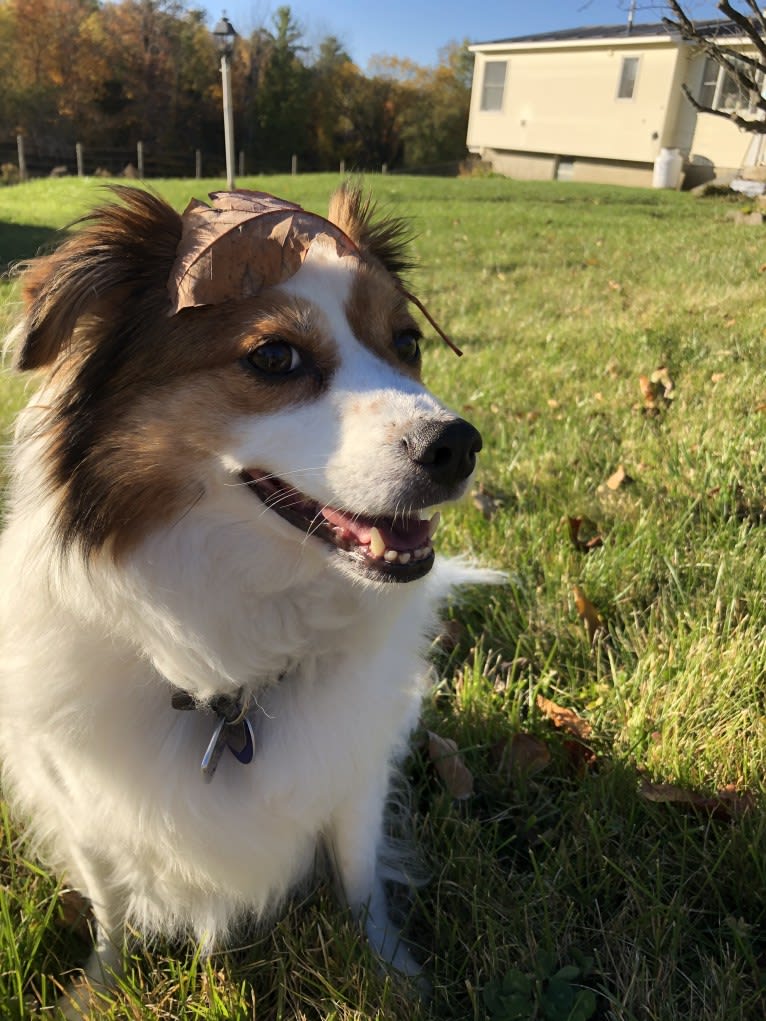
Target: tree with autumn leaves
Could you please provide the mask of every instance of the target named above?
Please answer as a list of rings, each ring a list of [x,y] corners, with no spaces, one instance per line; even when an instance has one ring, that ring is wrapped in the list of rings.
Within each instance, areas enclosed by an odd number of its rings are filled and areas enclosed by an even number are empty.
[[[215,46],[203,11],[188,8],[177,0],[0,0],[0,124],[3,144],[10,145],[20,133],[35,150],[64,158],[78,141],[94,149],[129,148],[141,140],[149,150],[180,153],[200,149],[211,154],[222,150],[220,77]],[[369,75],[361,72],[335,37],[326,37],[312,53],[289,6],[281,6],[268,24],[237,40],[232,69],[237,147],[245,151],[248,167],[260,171],[286,170],[294,153],[304,169],[336,169],[342,160],[350,169],[446,163],[464,157],[472,58],[465,45],[447,47],[437,68],[423,68],[393,56],[378,59]]]

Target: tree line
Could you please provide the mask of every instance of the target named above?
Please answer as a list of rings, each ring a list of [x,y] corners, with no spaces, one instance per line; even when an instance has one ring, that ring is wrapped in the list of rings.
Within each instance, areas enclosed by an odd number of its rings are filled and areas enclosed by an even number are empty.
[[[0,125],[3,143],[9,146],[19,134],[38,152],[68,157],[77,142],[91,149],[130,148],[142,141],[149,151],[223,153],[219,56],[204,12],[171,0],[0,0]],[[268,24],[237,38],[231,64],[236,147],[245,152],[248,167],[261,172],[287,169],[294,154],[304,170],[337,169],[341,161],[350,169],[432,166],[460,160],[464,155],[473,58],[464,43],[445,46],[436,67],[424,67],[394,56],[377,57],[365,74],[355,65],[339,39],[330,35],[311,48],[289,6],[280,6]]]

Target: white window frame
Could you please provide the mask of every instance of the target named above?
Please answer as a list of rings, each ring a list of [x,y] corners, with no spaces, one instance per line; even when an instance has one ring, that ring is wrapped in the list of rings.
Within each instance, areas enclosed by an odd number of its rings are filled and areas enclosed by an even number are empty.
[[[619,76],[617,86],[616,99],[621,102],[626,101],[633,101],[635,98],[640,68],[641,57],[636,55],[622,57]],[[628,66],[634,68],[632,75],[628,76],[626,73]],[[626,90],[626,85],[630,84],[630,94],[623,94]]]
[[[508,60],[485,60],[482,75],[482,84],[480,100],[480,110],[484,112],[499,112],[503,109],[508,71]],[[494,70],[502,65],[502,82],[488,81],[488,73],[490,68]]]
[[[754,95],[745,96],[740,90],[730,72],[710,56],[706,56],[703,65],[702,75],[698,92],[698,101],[703,105],[717,111],[741,112],[753,113],[757,107]],[[756,77],[756,82],[763,88],[763,76],[759,73]]]

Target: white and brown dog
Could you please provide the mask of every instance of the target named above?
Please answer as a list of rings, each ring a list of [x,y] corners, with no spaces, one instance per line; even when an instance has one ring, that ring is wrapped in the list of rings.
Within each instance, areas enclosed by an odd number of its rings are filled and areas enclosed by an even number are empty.
[[[336,193],[327,220],[262,193],[217,193],[211,205],[193,202],[182,217],[156,196],[126,188],[50,255],[31,264],[23,280],[25,313],[14,338],[19,369],[43,371],[42,386],[18,418],[5,529],[0,546],[0,745],[4,790],[48,862],[91,899],[97,923],[97,947],[85,971],[96,982],[119,968],[126,922],[145,932],[190,932],[208,948],[220,943],[241,915],[267,916],[312,867],[318,845],[328,849],[342,894],[380,957],[406,973],[416,968],[387,914],[378,857],[390,772],[417,717],[425,676],[423,653],[440,604],[454,584],[483,577],[464,565],[433,556],[434,507],[464,493],[482,442],[476,430],[433,397],[421,383],[419,334],[400,275],[406,265],[400,222],[376,222],[355,188]]]

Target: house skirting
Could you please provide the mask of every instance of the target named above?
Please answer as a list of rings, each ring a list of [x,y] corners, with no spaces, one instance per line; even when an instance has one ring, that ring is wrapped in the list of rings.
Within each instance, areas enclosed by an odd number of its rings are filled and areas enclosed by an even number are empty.
[[[490,164],[495,172],[515,179],[538,180],[562,180],[644,187],[652,187],[653,163],[633,162],[503,150],[483,148],[480,154],[482,159]]]

